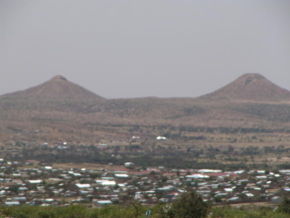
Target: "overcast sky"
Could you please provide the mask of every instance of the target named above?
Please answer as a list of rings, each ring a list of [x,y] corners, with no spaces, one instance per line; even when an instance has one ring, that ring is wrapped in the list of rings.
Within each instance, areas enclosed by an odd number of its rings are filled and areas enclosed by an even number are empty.
[[[22,89],[42,83],[55,75],[62,74],[70,80],[100,95],[108,98],[153,96],[166,97],[195,97],[214,90],[233,80],[242,74],[252,72],[260,73],[282,87],[290,89],[290,0],[0,0],[0,94]]]

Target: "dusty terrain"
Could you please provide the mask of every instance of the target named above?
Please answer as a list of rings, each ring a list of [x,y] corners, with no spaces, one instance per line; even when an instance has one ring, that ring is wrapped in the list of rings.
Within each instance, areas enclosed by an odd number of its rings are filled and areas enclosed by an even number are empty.
[[[269,137],[270,133],[276,137],[287,138],[290,131],[290,92],[274,84],[261,75],[257,74],[245,74],[233,82],[218,90],[197,98],[153,98],[119,99],[106,99],[83,88],[61,76],[57,76],[42,84],[25,90],[0,96],[0,138],[2,143],[9,141],[25,141],[42,142],[68,141],[76,143],[84,143],[97,144],[103,141],[119,144],[126,144],[133,135],[138,135],[151,138],[157,135],[166,134],[176,139],[202,133],[206,135],[215,132],[230,134],[239,134],[245,132],[255,134],[264,132],[265,137]]]

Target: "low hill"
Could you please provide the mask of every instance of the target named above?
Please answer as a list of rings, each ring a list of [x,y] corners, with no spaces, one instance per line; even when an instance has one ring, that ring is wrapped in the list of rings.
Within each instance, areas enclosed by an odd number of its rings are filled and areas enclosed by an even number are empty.
[[[258,101],[279,101],[283,100],[290,101],[290,92],[287,90],[280,87],[273,83],[263,76],[259,74],[251,73],[249,74],[245,74],[240,77],[234,81],[218,90],[203,96],[201,98],[210,100],[223,99],[239,101],[239,100]]]
[[[0,96],[0,103],[1,107],[8,108],[15,110],[29,109],[32,110],[48,109],[67,110],[79,110],[82,108],[86,108],[97,103],[105,101],[105,99],[82,87],[76,84],[69,81],[64,77],[59,75],[54,77],[50,80],[42,84],[25,90],[7,94]]]

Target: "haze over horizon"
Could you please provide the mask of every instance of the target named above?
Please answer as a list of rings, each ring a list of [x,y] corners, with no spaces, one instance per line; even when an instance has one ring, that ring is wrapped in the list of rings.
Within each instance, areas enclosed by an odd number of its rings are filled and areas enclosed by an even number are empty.
[[[30,0],[0,0],[0,67],[1,73],[0,94],[21,90],[44,82],[59,74],[99,95],[108,98],[143,97],[147,96],[168,97],[196,97],[218,89],[245,73],[260,73],[281,87],[290,89],[290,20],[290,2],[286,0],[275,1],[271,0],[220,1],[200,0],[193,1],[185,0],[176,1],[172,0],[127,1],[59,0],[46,1]]]

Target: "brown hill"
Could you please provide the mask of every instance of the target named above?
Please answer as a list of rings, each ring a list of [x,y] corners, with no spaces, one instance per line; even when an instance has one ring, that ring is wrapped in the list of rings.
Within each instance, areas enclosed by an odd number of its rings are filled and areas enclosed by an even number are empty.
[[[212,93],[205,95],[200,98],[205,99],[212,100],[219,99],[238,100],[261,101],[274,101],[283,100],[290,101],[290,92],[287,90],[280,87],[273,83],[263,76],[259,74],[251,73],[249,74],[245,74],[240,77],[231,83]]]
[[[54,77],[50,80],[40,85],[21,91],[4,95],[3,97],[10,97],[33,98],[41,98],[58,100],[62,99],[81,100],[79,99],[88,100],[103,100],[103,98],[97,95],[92,92],[85,89],[80,86],[69,81],[64,77],[60,75]]]
[[[105,101],[105,99],[97,95],[92,92],[87,90],[76,84],[69,81],[64,77],[59,75],[54,77],[50,80],[40,85],[21,91],[19,91],[0,96],[0,105],[5,108],[6,107],[16,110],[27,109],[33,110],[46,109],[56,109],[60,110],[65,109],[78,110],[81,108],[96,104]]]

